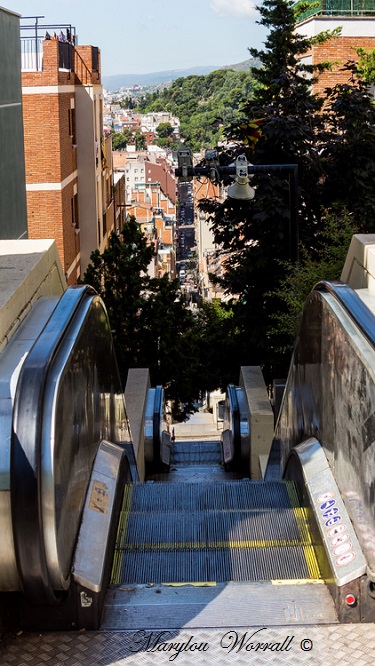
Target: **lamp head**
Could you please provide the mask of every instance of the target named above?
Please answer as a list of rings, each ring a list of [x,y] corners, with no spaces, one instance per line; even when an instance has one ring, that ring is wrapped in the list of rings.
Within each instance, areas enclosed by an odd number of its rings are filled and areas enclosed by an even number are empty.
[[[254,198],[255,194],[255,190],[249,185],[248,168],[249,163],[244,155],[239,155],[236,160],[236,178],[233,184],[228,187],[227,193],[229,198],[244,200],[250,200]]]
[[[227,191],[228,197],[235,199],[246,200],[250,200],[254,198],[255,194],[255,190],[249,185],[248,178],[242,179],[237,178],[233,184],[229,186]]]

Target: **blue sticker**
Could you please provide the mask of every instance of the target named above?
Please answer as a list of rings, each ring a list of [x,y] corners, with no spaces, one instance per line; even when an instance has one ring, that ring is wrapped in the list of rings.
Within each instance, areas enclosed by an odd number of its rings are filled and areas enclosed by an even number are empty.
[[[336,503],[336,501],[335,499],[331,499],[321,504],[320,509],[323,511],[330,508],[331,507]]]
[[[338,514],[339,510],[338,507],[332,507],[323,513],[323,517],[325,518],[329,518],[337,514]]]
[[[341,516],[338,516],[336,515],[325,522],[325,526],[328,527],[332,526],[336,523],[341,521],[342,520]]]

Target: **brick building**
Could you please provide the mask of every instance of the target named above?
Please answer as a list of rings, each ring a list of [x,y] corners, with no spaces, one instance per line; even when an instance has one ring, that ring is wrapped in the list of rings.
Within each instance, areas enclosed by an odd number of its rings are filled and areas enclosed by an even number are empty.
[[[349,82],[351,73],[343,68],[348,61],[359,61],[355,49],[361,47],[368,50],[375,49],[375,0],[333,0],[318,0],[317,6],[307,11],[300,17],[296,29],[301,35],[312,37],[322,32],[341,27],[341,36],[316,45],[312,49],[301,61],[307,64],[315,64],[328,61],[335,63],[331,69],[319,75],[319,80],[314,87],[314,92],[322,95],[327,87],[333,87],[337,84]]]
[[[106,245],[108,234],[114,227],[115,216],[113,197],[111,135],[103,132],[103,98],[100,67],[100,52],[97,47],[76,45],[72,36],[73,29],[69,27],[60,39],[54,39],[46,32],[47,39],[39,39],[35,50],[35,41],[25,37],[25,26],[21,26],[22,60],[22,93],[25,141],[25,163],[29,238],[55,238],[65,274],[69,284],[74,284],[85,271],[92,251],[98,248],[102,251]]]

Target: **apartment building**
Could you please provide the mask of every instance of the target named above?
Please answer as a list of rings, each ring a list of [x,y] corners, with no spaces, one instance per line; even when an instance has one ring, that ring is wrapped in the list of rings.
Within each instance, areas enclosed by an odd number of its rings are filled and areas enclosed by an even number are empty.
[[[0,61],[2,65],[0,69],[0,128],[1,148],[0,171],[0,239],[15,239],[27,237],[26,193],[25,186],[24,137],[23,131],[21,79],[21,67],[19,41],[19,27],[20,19],[19,15],[0,7]]]
[[[109,232],[114,228],[115,216],[113,195],[111,135],[103,131],[103,93],[101,81],[100,52],[97,47],[77,45],[73,26],[35,26],[39,39],[29,37],[28,27],[25,23],[21,28],[22,60],[22,91],[25,145],[26,189],[27,193],[28,231],[30,238],[55,238],[68,284],[75,284],[86,270],[92,251],[98,248],[102,251],[106,245]]]
[[[313,37],[322,32],[340,27],[342,34],[338,37],[312,47],[311,51],[301,60],[307,64],[316,64],[327,61],[334,63],[332,69],[320,74],[318,83],[314,85],[314,92],[322,95],[327,87],[333,87],[337,84],[348,83],[351,76],[351,72],[343,68],[348,61],[357,61],[358,57],[355,50],[359,47],[369,50],[375,48],[375,0],[333,0],[319,0],[301,16],[296,27],[297,32],[308,37]]]

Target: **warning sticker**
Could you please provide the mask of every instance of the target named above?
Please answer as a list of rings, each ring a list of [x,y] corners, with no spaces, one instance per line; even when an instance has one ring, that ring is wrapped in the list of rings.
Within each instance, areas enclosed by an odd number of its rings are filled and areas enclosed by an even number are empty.
[[[108,488],[107,484],[101,481],[94,480],[92,489],[88,505],[88,508],[99,513],[104,514],[108,514],[109,497]]]

